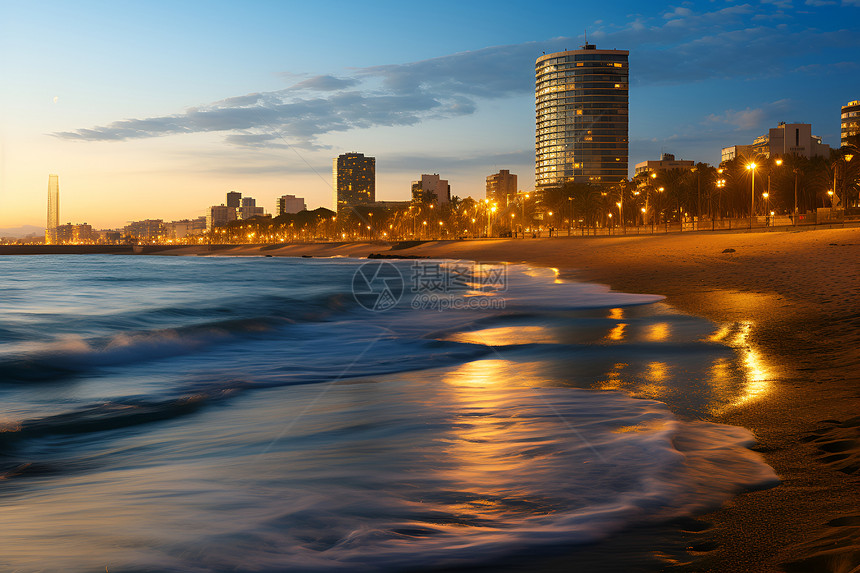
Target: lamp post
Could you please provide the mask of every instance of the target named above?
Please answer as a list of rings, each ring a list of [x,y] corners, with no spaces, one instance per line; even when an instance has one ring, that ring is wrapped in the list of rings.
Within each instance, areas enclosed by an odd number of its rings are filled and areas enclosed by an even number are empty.
[[[799,168],[795,167],[793,171],[795,175],[794,188],[794,204],[793,223],[794,227],[798,225],[798,216],[799,218],[798,209],[798,180]]]
[[[522,238],[525,239],[525,229],[526,217],[525,213],[526,205],[526,201],[529,197],[529,193],[525,193],[523,197],[522,204],[522,219],[521,230]]]
[[[571,231],[573,219],[573,197],[568,197],[568,202],[569,206],[568,213],[569,211],[568,228],[568,237],[572,236],[571,235]]]
[[[717,193],[718,197],[718,202],[717,209],[720,214],[722,221],[721,200],[721,196],[722,192],[721,189],[725,187],[726,183],[725,179],[718,179],[716,182]],[[712,231],[715,227],[715,219],[712,213]],[[718,173],[721,174],[723,170],[719,168]]]
[[[762,196],[765,202],[765,213],[769,213],[769,192],[763,192]],[[770,226],[770,220],[768,219],[766,214],[766,226]]]
[[[843,209],[848,206],[844,196],[845,192],[840,195],[836,193],[838,188],[837,185],[837,175],[840,166],[843,166],[843,171],[847,170],[847,163],[853,159],[853,154],[846,154],[841,158],[837,159],[833,169],[834,173],[833,194],[836,200],[839,200],[843,205]],[[831,197],[831,212],[832,210],[834,197]]]
[[[749,219],[749,228],[752,229],[752,222],[755,211],[754,208],[754,196],[755,170],[757,166],[755,163],[750,163],[746,166],[751,172],[751,209]]]
[[[650,195],[651,191],[654,187],[653,180],[657,178],[657,172],[651,172],[650,177],[652,181],[647,190],[646,199],[646,211],[649,207],[651,211],[650,215],[652,231],[651,230],[652,236],[654,233],[654,219],[655,213],[653,207],[650,202]]]

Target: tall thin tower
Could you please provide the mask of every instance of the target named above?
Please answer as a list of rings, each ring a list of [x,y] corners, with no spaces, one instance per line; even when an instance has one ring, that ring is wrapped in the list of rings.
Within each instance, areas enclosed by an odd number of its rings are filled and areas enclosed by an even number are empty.
[[[58,175],[49,175],[48,186],[48,194],[47,217],[45,240],[46,244],[52,244],[56,242],[56,229],[59,225],[59,190]]]

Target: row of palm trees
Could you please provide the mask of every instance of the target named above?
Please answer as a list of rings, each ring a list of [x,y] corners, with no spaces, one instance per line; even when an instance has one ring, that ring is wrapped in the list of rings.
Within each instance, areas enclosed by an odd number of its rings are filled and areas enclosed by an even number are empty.
[[[568,183],[559,188],[544,191],[535,206],[536,211],[563,213],[568,224],[585,228],[626,225],[641,225],[766,216],[803,214],[821,207],[860,208],[860,151],[854,146],[846,146],[832,152],[830,156],[809,158],[793,155],[766,158],[762,156],[738,157],[724,163],[718,168],[701,162],[690,168],[643,172],[632,179],[615,184],[599,186],[581,183]]]
[[[268,219],[233,222],[225,228],[212,230],[209,240],[215,242],[262,243],[323,240],[419,240],[473,237],[543,235],[566,231],[671,224],[744,218],[767,217],[770,213],[795,217],[822,207],[860,208],[860,151],[855,144],[832,151],[830,157],[807,158],[791,155],[780,157],[739,157],[723,163],[719,168],[703,163],[687,168],[639,173],[633,179],[611,184],[566,183],[561,187],[493,199],[454,198],[448,203],[417,201],[393,205],[367,204],[337,214],[324,208]]]

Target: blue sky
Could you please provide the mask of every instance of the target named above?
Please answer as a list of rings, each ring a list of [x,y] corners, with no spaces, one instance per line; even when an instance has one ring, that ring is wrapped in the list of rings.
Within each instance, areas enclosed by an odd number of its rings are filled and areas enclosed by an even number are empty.
[[[177,219],[202,215],[208,205],[222,203],[227,190],[239,190],[273,211],[276,196],[288,193],[306,197],[310,207],[331,205],[331,158],[342,152],[357,151],[377,157],[378,199],[406,199],[410,181],[427,172],[449,178],[453,195],[482,197],[485,176],[505,167],[518,174],[523,190],[533,187],[534,124],[533,65],[540,53],[577,48],[585,31],[600,48],[630,49],[630,166],[666,151],[682,158],[717,163],[721,146],[747,143],[780,121],[810,123],[826,144],[839,145],[839,106],[860,98],[860,0],[780,0],[737,2],[715,0],[695,2],[436,2],[420,5],[402,2],[198,2],[164,3],[76,2],[0,2],[0,227],[43,223],[48,173],[60,174],[62,220],[113,228],[139,218]]]

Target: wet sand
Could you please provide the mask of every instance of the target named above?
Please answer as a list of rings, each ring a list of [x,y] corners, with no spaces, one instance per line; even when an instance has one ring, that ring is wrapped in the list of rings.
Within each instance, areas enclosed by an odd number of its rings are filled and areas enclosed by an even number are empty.
[[[652,532],[594,549],[589,556],[576,562],[563,556],[553,557],[538,566],[561,570],[574,565],[588,571],[605,556],[638,544],[638,551],[675,570],[724,572],[743,571],[851,572],[860,567],[860,228],[843,228],[796,231],[611,237],[430,242],[393,251],[385,244],[292,245],[283,247],[236,247],[212,254],[296,256],[364,256],[375,253],[528,263],[559,268],[571,278],[604,283],[619,291],[666,295],[668,303],[687,313],[703,316],[717,323],[740,322],[750,324],[749,346],[754,350],[762,388],[761,394],[712,420],[752,429],[759,441],[757,448],[784,481],[779,487],[739,495],[721,509],[680,527],[685,533]],[[196,249],[174,251],[169,254],[193,254]],[[536,562],[529,561],[525,568],[535,570]]]

